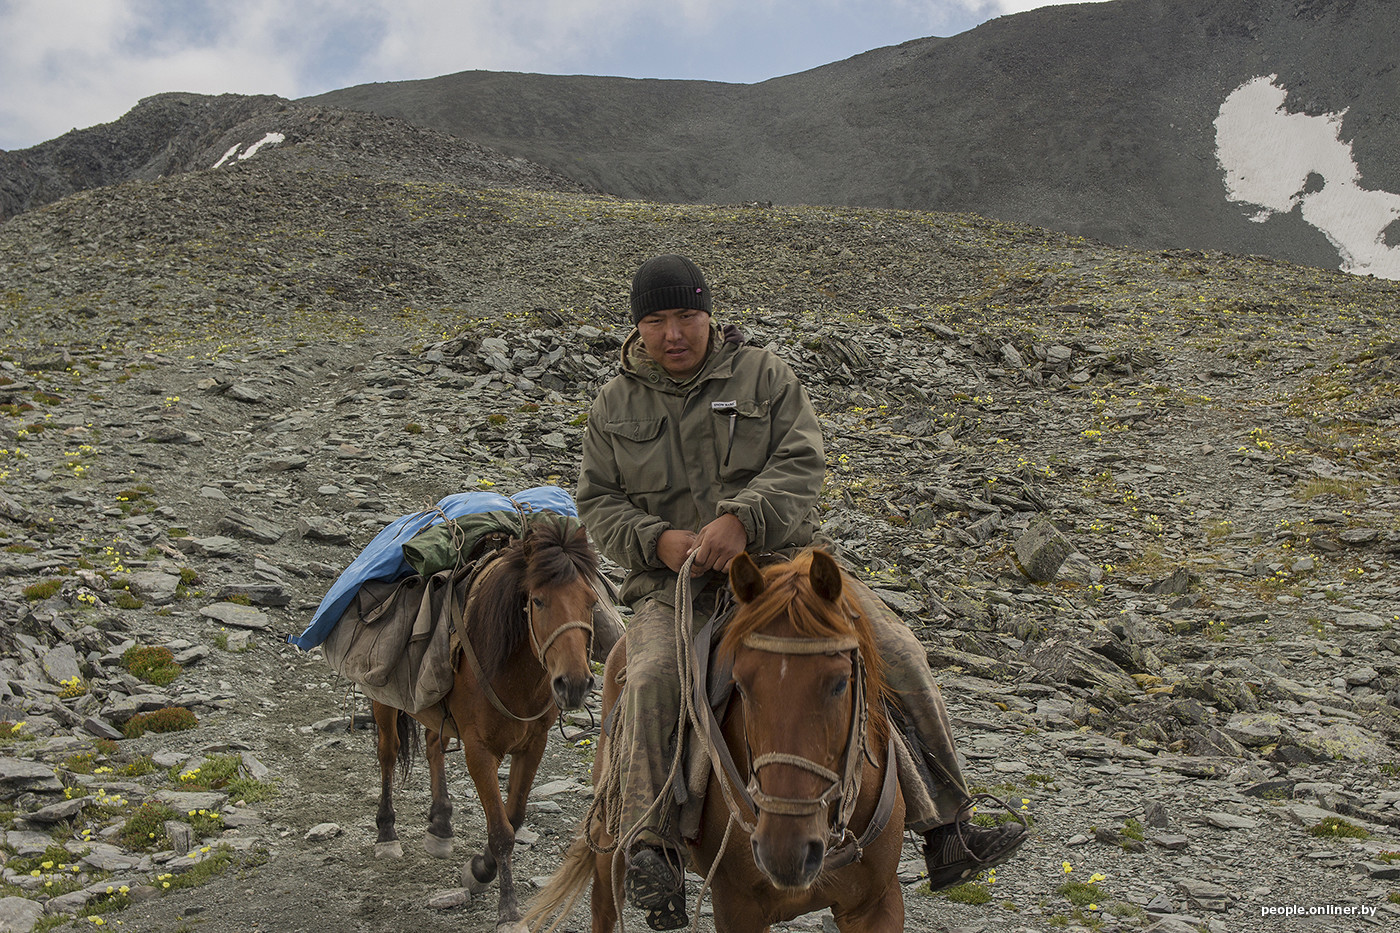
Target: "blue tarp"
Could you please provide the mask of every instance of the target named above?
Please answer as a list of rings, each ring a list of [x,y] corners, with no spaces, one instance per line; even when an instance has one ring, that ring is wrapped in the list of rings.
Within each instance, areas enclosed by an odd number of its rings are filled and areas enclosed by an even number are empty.
[[[517,507],[527,512],[549,511],[574,518],[578,517],[577,506],[568,492],[555,485],[529,488],[511,496],[484,491],[453,494],[442,499],[434,509],[403,516],[385,527],[341,573],[323,598],[307,628],[299,635],[288,638],[290,643],[306,651],[321,644],[328,636],[363,583],[375,580],[395,580],[414,573],[403,554],[402,546],[424,529],[450,518],[493,511],[515,511]]]

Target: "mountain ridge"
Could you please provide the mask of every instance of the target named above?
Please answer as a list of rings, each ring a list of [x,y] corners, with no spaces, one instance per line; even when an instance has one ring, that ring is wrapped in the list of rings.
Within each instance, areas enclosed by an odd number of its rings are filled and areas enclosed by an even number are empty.
[[[1400,138],[1384,114],[1400,112],[1400,92],[1383,78],[1392,65],[1381,37],[1400,28],[1396,7],[1367,0],[1257,0],[1224,6],[1203,1],[1118,0],[1112,3],[1051,7],[999,18],[953,38],[919,39],[753,85],[465,72],[433,79],[344,88],[308,100],[399,116],[524,156],[620,196],[679,202],[760,201],[973,212],[1137,247],[1175,246],[1272,255],[1325,267],[1337,264],[1337,250],[1324,235],[1294,215],[1251,224],[1248,211],[1227,201],[1215,155],[1213,122],[1223,98],[1243,81],[1278,73],[1299,112],[1342,112],[1368,185],[1400,192]],[[597,119],[549,118],[555,111]]]
[[[457,137],[539,166],[534,183],[594,190],[626,198],[678,203],[775,203],[969,212],[1139,248],[1190,248],[1272,256],[1325,268],[1337,268],[1347,257],[1344,235],[1315,226],[1298,207],[1323,181],[1317,170],[1268,218],[1232,198],[1217,150],[1217,121],[1225,98],[1248,81],[1272,76],[1286,92],[1286,113],[1332,119],[1355,164],[1356,178],[1326,178],[1329,185],[1355,184],[1357,197],[1400,191],[1400,91],[1386,37],[1400,32],[1400,6],[1378,0],[1249,0],[1223,5],[1202,0],[1115,0],[1105,3],[1048,7],[994,19],[958,36],[915,39],[756,84],[483,72],[348,87],[302,99],[162,96],[144,101],[124,119],[0,157],[0,220],[85,187],[212,166],[216,141],[231,146],[238,123],[279,112],[291,124],[324,108],[370,112]],[[1374,234],[1391,269],[1400,271],[1400,226],[1393,222]],[[1400,221],[1400,194],[1391,196],[1380,209]],[[1362,209],[1343,204],[1341,224],[1354,224]]]

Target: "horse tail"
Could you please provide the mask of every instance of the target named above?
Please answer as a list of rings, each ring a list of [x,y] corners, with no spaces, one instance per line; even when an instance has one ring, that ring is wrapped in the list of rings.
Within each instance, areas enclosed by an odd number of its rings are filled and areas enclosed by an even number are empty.
[[[421,734],[417,722],[403,710],[397,711],[396,728],[399,741],[397,759],[401,785],[408,780],[413,762],[421,750]]]
[[[557,871],[552,875],[531,902],[524,915],[524,921],[533,933],[554,933],[574,909],[593,878],[596,855],[582,831],[574,840]]]

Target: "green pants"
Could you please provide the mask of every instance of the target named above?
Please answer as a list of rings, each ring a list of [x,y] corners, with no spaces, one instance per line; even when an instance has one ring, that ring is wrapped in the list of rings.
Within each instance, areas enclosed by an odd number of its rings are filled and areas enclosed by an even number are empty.
[[[609,740],[621,782],[621,830],[624,834],[639,826],[641,842],[679,845],[678,808],[671,794],[658,804],[670,773],[676,746],[680,683],[674,635],[675,609],[655,599],[646,599],[636,606],[626,633],[628,656],[625,684],[620,697],[621,715]],[[843,578],[873,624],[888,683],[924,751],[939,765],[928,785],[901,772],[906,807],[906,827],[920,832],[952,822],[968,796],[954,747],[949,717],[921,644],[901,619],[867,586],[847,573]],[[709,607],[695,606],[693,628],[698,630],[708,619]]]

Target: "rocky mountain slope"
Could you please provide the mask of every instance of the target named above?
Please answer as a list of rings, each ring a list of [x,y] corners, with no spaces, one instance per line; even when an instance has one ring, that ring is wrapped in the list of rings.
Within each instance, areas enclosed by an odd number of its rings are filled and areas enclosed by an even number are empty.
[[[407,171],[422,181],[450,180],[456,184],[585,190],[577,183],[519,158],[513,159],[468,142],[366,113],[336,111],[319,105],[298,104],[275,96],[207,95],[168,93],[144,99],[118,122],[77,130],[23,151],[0,152],[0,221],[81,191],[133,181],[147,181],[249,159],[266,146],[307,144],[305,153],[319,148],[330,162],[344,159],[340,149],[353,149],[360,165],[375,159],[374,153],[392,153],[396,171]]]
[[[1141,252],[967,214],[655,203],[418,175],[417,155],[333,135],[265,148],[244,162],[73,195],[0,226],[0,731],[0,924],[90,930],[98,919],[126,930],[490,930],[495,900],[463,898],[454,862],[434,861],[413,845],[402,863],[372,859],[376,770],[362,700],[318,658],[289,648],[332,579],[385,522],[463,489],[574,483],[585,405],[614,368],[631,270],[657,251],[685,251],[710,273],[720,315],[787,358],[809,383],[826,435],[830,474],[821,507],[826,529],[918,632],[941,676],[971,781],[1031,817],[1033,837],[1018,858],[951,897],[919,892],[917,848],[905,848],[909,930],[1359,930],[1394,922],[1399,909],[1400,575],[1400,286],[1267,260],[1185,250]],[[547,875],[587,803],[588,745],[554,736],[528,823],[518,877]],[[463,767],[451,768],[461,854],[484,837]],[[183,670],[163,686],[130,672],[129,648],[168,648]],[[142,715],[176,706],[194,715],[197,728],[124,737]],[[406,843],[426,811],[425,768],[398,797]],[[1326,917],[1273,915],[1291,906]]]
[[[1357,186],[1400,194],[1400,141],[1392,118],[1400,109],[1390,38],[1400,31],[1400,8],[1383,0],[1118,0],[1114,2],[1050,7],[998,18],[955,37],[918,39],[756,85],[475,72],[341,89],[310,99],[318,103],[392,115],[530,159],[615,195],[679,202],[838,205],[971,212],[1142,248],[1185,247],[1267,255],[1337,269],[1339,249],[1292,205],[1266,223],[1251,222],[1255,209],[1230,200],[1218,159],[1216,120],[1226,97],[1250,79],[1272,75],[1288,92],[1288,113],[1337,116],[1337,135],[1351,146]],[[1271,163],[1290,163],[1316,144],[1272,135],[1262,142],[1255,175]],[[1347,173],[1319,162],[1307,189],[1350,183]],[[1385,242],[1400,249],[1394,228]]]

